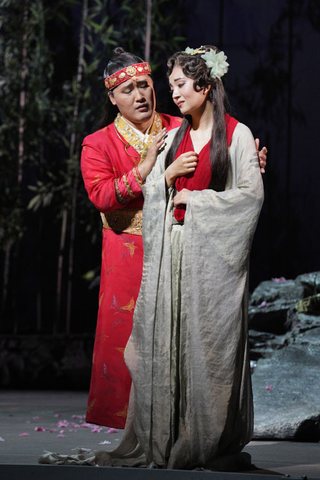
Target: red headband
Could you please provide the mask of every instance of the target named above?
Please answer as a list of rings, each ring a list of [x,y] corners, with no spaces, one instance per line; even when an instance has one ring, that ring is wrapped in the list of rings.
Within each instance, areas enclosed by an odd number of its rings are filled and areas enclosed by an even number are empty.
[[[142,63],[131,65],[120,70],[114,73],[108,77],[104,80],[107,90],[110,91],[122,83],[135,76],[142,75],[151,74],[151,69],[150,65],[146,62]]]

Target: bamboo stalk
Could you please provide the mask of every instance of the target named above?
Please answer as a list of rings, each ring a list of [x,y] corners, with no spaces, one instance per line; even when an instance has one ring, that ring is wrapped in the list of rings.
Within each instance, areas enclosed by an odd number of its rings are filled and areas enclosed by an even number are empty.
[[[4,314],[6,308],[8,293],[8,292],[10,265],[11,250],[13,243],[11,239],[7,241],[5,249],[4,267],[3,274],[3,280],[2,301],[2,313]]]
[[[146,28],[146,34],[145,47],[145,51],[144,58],[146,62],[150,62],[150,57],[151,37],[151,27],[152,7],[152,0],[147,0],[147,7]]]
[[[66,233],[67,229],[68,211],[65,207],[62,214],[62,221],[60,241],[60,245],[58,261],[57,289],[56,298],[56,316],[55,321],[53,327],[53,333],[56,334],[59,330],[61,318],[62,293],[63,264],[65,247]]]
[[[24,151],[24,139],[25,121],[24,114],[26,95],[25,89],[25,85],[27,70],[27,31],[26,27],[28,19],[29,9],[28,11],[29,4],[29,0],[25,0],[24,12],[23,19],[23,23],[25,28],[22,39],[22,64],[20,77],[21,81],[20,98],[19,102],[20,110],[19,124],[18,145],[18,184],[20,187],[22,183],[23,173]]]
[[[69,249],[68,279],[67,296],[66,325],[66,333],[70,333],[71,327],[72,294],[73,279],[74,257],[75,232],[76,224],[76,218],[77,196],[79,180],[79,166],[76,165],[74,176],[73,187],[72,192],[71,213],[70,238]],[[77,136],[76,123],[79,111],[81,86],[83,75],[83,64],[85,44],[85,29],[88,13],[88,0],[84,0],[83,3],[82,16],[82,20],[80,32],[80,41],[77,77],[77,92],[73,114],[73,119],[74,129],[72,133],[70,145],[70,159],[74,158],[77,163],[80,151],[78,147],[75,154],[75,148]]]

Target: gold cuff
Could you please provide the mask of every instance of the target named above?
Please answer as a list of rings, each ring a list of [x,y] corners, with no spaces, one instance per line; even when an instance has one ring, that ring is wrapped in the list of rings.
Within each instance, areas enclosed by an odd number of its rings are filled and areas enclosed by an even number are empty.
[[[129,184],[125,173],[122,177],[128,192],[130,197],[132,198],[136,198],[136,197],[133,192]]]
[[[138,167],[134,167],[133,169],[133,173],[135,178],[137,182],[140,187],[141,189],[143,184],[143,183],[139,174],[139,172],[137,168]]]
[[[115,179],[115,184],[116,196],[119,203],[125,205],[127,202],[122,196],[119,189],[118,182],[118,178]]]

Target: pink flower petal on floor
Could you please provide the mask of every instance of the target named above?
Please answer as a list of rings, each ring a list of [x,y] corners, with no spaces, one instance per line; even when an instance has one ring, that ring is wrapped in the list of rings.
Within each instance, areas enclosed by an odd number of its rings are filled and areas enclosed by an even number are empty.
[[[272,386],[266,386],[265,389],[267,390],[271,390],[272,388]]]
[[[108,434],[113,433],[117,433],[120,432],[116,429],[114,428],[109,428],[107,431]]]
[[[72,418],[75,419],[82,419],[85,417],[82,415],[72,415]]]
[[[84,422],[82,422],[81,425],[81,427],[86,428],[93,428],[97,426],[95,425],[90,423]]]
[[[60,434],[61,434],[65,433],[65,430],[60,430]]]
[[[51,429],[50,430],[51,433],[56,433],[57,431],[57,429],[53,429],[55,428]]]
[[[69,426],[69,422],[66,420],[62,420],[58,422],[57,422],[56,426],[60,428],[67,427]]]
[[[67,437],[63,434],[59,434],[58,433],[57,438],[65,438]]]
[[[60,413],[56,413],[55,415],[54,413],[54,417],[58,418],[62,416],[61,415]]]
[[[96,427],[92,429],[92,433],[100,433],[102,430],[102,428],[100,427]]]
[[[22,432],[24,433],[20,433],[19,436],[21,437],[25,436],[29,436],[30,434],[26,432]]]
[[[31,423],[30,420],[27,420],[26,423],[29,424]]]
[[[42,417],[38,416],[35,416],[34,415],[33,420],[38,420]]]
[[[98,443],[102,445],[108,444],[111,444],[111,442],[106,440]]]
[[[0,442],[4,442],[5,441],[1,436],[0,438]]]
[[[37,426],[33,429],[36,431],[42,432],[46,431],[46,428],[43,427],[39,427]]]
[[[71,422],[70,425],[71,427],[75,428],[79,428],[82,427],[78,424]]]

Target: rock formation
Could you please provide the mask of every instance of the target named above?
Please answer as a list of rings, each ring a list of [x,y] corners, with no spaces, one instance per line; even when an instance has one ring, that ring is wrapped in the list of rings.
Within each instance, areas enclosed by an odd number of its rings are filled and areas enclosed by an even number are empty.
[[[281,439],[316,442],[320,440],[320,271],[298,276],[295,280],[275,279],[261,283],[251,296],[249,311],[249,336],[255,412],[255,420],[254,439]]]

